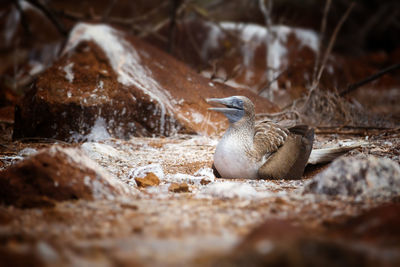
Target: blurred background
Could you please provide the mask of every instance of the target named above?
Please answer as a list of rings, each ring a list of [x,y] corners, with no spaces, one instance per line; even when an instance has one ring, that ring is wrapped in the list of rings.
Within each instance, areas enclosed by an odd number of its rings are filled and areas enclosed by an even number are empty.
[[[300,96],[312,82],[316,50],[311,53],[295,46],[297,40],[289,39],[287,46],[289,51],[286,63],[269,78],[262,77],[268,67],[265,61],[261,42],[250,36],[244,43],[240,35],[240,23],[248,23],[267,28],[284,25],[292,29],[306,29],[315,33],[315,38],[321,37],[322,51],[326,48],[330,38],[340,19],[349,7],[350,2],[343,0],[332,1],[326,16],[326,28],[321,36],[321,23],[324,17],[325,1],[309,0],[305,1],[289,0],[262,1],[252,0],[220,0],[208,1],[182,0],[160,1],[149,0],[129,1],[125,0],[93,1],[61,1],[51,0],[3,1],[0,10],[0,106],[13,103],[25,92],[27,87],[37,75],[48,67],[58,56],[71,28],[79,21],[108,23],[128,31],[180,59],[199,72],[232,85],[245,87],[258,92],[263,91],[261,95],[272,96],[267,91],[272,79],[279,75],[277,88],[287,90],[291,98]],[[321,79],[322,87],[344,90],[348,85],[391,65],[400,62],[400,3],[395,0],[382,1],[374,0],[358,1],[344,23],[334,42],[330,66]],[[399,84],[399,75],[387,75],[376,82],[378,87],[390,88]],[[218,40],[211,40],[212,26],[220,30]],[[254,70],[254,78],[245,77],[245,69]],[[287,102],[287,95],[281,94],[282,106]],[[249,51],[257,54],[249,59]],[[220,27],[227,21],[234,24]],[[236,27],[237,31],[232,33],[232,27]],[[304,77],[304,73],[309,73],[310,77]],[[278,37],[282,33],[276,29]]]

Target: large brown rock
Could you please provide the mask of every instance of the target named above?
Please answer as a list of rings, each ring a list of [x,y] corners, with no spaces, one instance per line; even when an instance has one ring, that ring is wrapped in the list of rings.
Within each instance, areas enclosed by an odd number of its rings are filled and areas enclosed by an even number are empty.
[[[358,266],[365,261],[366,256],[361,253],[333,240],[330,240],[311,230],[303,227],[294,225],[292,222],[285,220],[268,220],[255,229],[225,258],[216,262],[225,266],[339,266]]]
[[[226,122],[220,114],[208,113],[207,109],[209,105],[204,100],[208,97],[222,97],[241,94],[248,96],[255,102],[258,112],[266,112],[277,111],[276,106],[246,90],[239,91],[228,86],[211,82],[172,57],[140,40],[106,25],[92,25],[80,23],[72,31],[62,57],[50,68],[39,77],[32,90],[16,110],[14,138],[37,136],[67,140],[86,140],[88,134],[93,132],[93,127],[102,130],[106,129],[112,136],[125,138],[134,135],[170,135],[178,132],[211,134],[219,130]]]
[[[126,185],[112,177],[97,164],[89,158],[81,151],[77,149],[68,148],[64,148],[57,146],[52,146],[51,148],[40,151],[36,154],[0,172],[0,202],[9,205],[14,205],[19,207],[54,206],[54,201],[58,201],[78,199],[85,199],[89,200],[98,199],[113,199],[117,197],[125,197],[129,195],[131,189]]]
[[[353,218],[351,218],[337,226],[333,227],[337,236],[342,236],[370,244],[374,245],[378,245],[382,247],[395,247],[399,250],[397,255],[400,259],[400,203],[391,203],[382,205],[367,211]]]
[[[176,31],[174,55],[190,65],[203,70],[203,75],[237,88],[243,88],[255,92],[261,92],[262,96],[267,96],[280,104],[304,94],[313,81],[313,75],[316,56],[319,45],[319,39],[317,33],[311,30],[281,25],[273,25],[269,31],[262,25],[247,23],[224,22],[219,24],[195,19],[180,21],[176,27]],[[321,82],[330,87],[335,83],[340,82],[342,77],[340,69],[331,59],[327,65],[328,69],[322,78]],[[154,39],[150,41],[157,43]],[[159,42],[158,46],[163,47]]]
[[[314,229],[298,225],[288,220],[268,220],[248,234],[227,256],[217,260],[215,266],[344,266],[398,266],[400,262],[400,242],[398,233],[399,213],[399,204],[391,204],[378,207],[338,225],[324,229]],[[386,253],[391,256],[382,256]]]

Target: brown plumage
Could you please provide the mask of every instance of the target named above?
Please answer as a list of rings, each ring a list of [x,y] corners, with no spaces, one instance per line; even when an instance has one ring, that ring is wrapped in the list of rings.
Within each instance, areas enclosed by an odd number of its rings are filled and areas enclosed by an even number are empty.
[[[300,125],[287,129],[281,128],[280,126],[270,127],[266,134],[262,134],[262,136],[270,136],[272,132],[278,132],[279,137],[283,137],[279,133],[284,130],[286,134],[286,138],[282,142],[279,138],[275,137],[274,141],[264,142],[269,146],[273,146],[274,149],[266,162],[258,169],[258,178],[263,179],[300,179],[303,173],[311,152],[313,143],[314,134],[314,130],[305,125]],[[255,138],[255,143],[258,141]]]

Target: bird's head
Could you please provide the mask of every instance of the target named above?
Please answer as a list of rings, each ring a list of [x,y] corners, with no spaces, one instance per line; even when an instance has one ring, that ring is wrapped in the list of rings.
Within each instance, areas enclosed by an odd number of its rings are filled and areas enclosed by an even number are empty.
[[[221,104],[225,107],[217,107],[209,108],[209,110],[217,111],[223,113],[228,119],[231,124],[233,124],[239,121],[243,118],[251,119],[254,120],[254,105],[251,100],[246,97],[242,96],[233,96],[225,98],[209,98],[205,101],[212,104]]]

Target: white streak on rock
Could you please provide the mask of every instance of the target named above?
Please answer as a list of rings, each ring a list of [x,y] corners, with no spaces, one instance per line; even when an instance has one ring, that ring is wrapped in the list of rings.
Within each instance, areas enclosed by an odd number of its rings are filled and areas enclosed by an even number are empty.
[[[123,33],[107,25],[102,24],[94,25],[83,23],[78,23],[71,32],[69,40],[64,51],[64,53],[73,49],[82,41],[93,41],[104,51],[113,69],[118,76],[118,82],[127,86],[134,86],[140,89],[152,99],[156,101],[160,110],[160,121],[159,125],[161,134],[165,134],[165,116],[169,114],[173,107],[170,103],[170,95],[158,83],[153,77],[151,70],[145,67],[142,63],[142,58],[136,50],[124,37]]]
[[[84,140],[91,142],[95,142],[104,140],[112,138],[107,130],[107,124],[104,118],[100,117],[98,117],[95,122],[89,134],[86,135],[75,132],[72,134],[69,141],[74,142],[78,142]]]
[[[264,43],[267,47],[266,61],[268,69],[267,75],[268,80],[273,81],[276,77],[278,72],[287,66],[287,46],[286,48],[287,39],[290,34],[294,34],[300,43],[300,47],[305,46],[316,52],[319,46],[319,37],[314,31],[298,28],[293,28],[283,25],[275,25],[271,27],[271,33],[263,26],[247,23],[222,22],[219,26],[211,23],[206,24],[209,30],[207,38],[202,47],[202,55],[203,59],[208,59],[208,56],[213,49],[218,48],[221,40],[226,37],[225,31],[236,32],[242,41],[241,48],[241,53],[243,57],[243,64],[250,67],[253,63],[255,49]],[[275,80],[270,86],[272,90],[278,90],[278,84]],[[246,78],[251,79],[253,73],[246,73]]]
[[[74,78],[74,74],[72,70],[74,63],[72,62],[68,64],[63,68],[63,69],[65,73],[65,79],[66,79],[71,83],[73,82]]]
[[[87,137],[87,140],[90,141],[99,141],[104,140],[112,138],[111,137],[107,130],[107,127],[106,122],[103,118],[99,117],[98,117],[95,122],[94,126],[92,127],[91,131]]]

